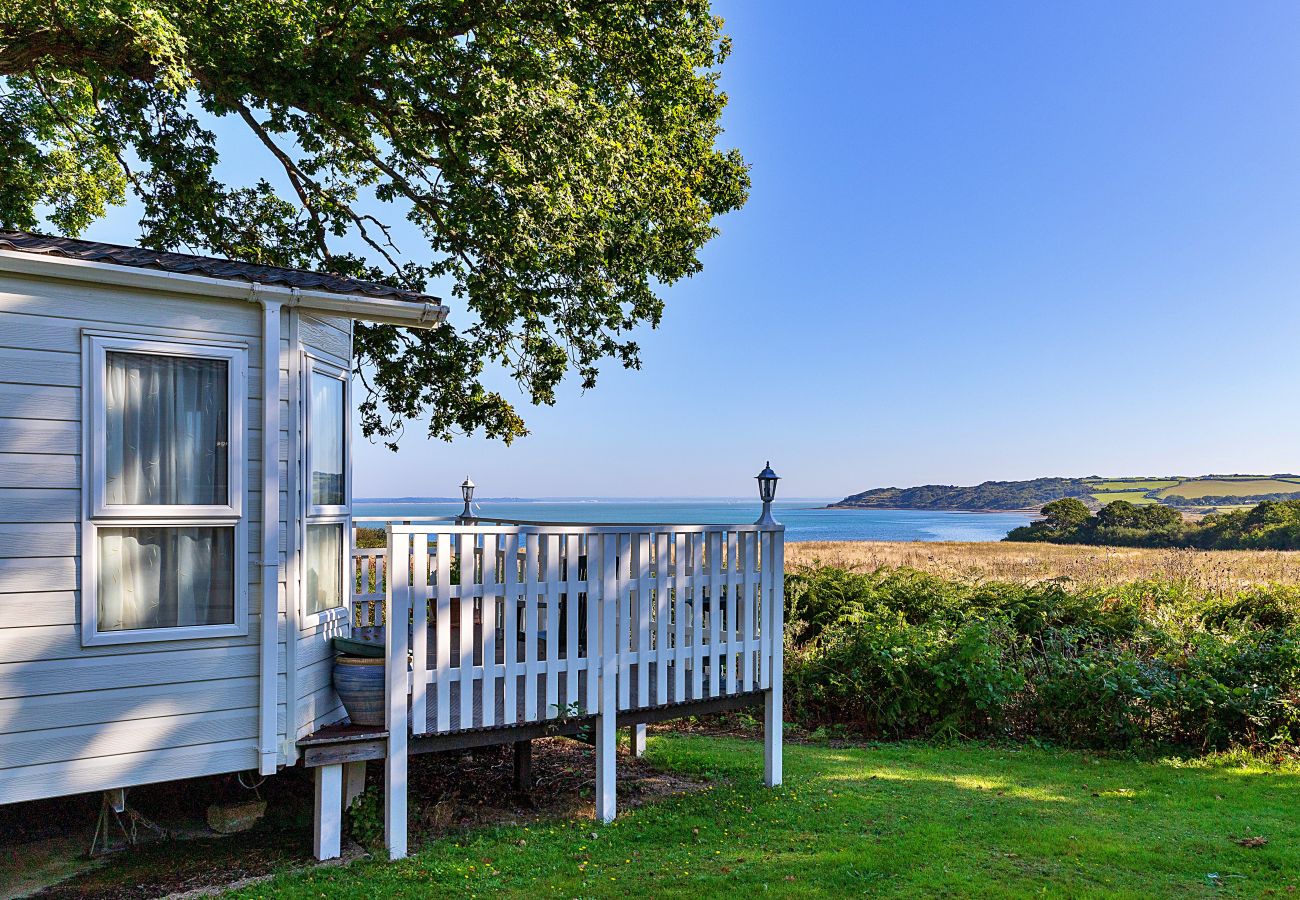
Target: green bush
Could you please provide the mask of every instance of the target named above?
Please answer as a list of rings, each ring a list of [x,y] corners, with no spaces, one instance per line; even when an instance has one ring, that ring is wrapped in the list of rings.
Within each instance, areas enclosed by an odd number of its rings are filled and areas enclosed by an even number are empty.
[[[792,717],[811,727],[842,726],[879,737],[1010,737],[1097,748],[1294,744],[1300,737],[1300,591],[1281,587],[1253,589],[1231,597],[1202,596],[1186,581],[1150,581],[1110,587],[1070,587],[1053,581],[1034,585],[954,581],[906,569],[863,574],[821,567],[787,574],[786,698]]]

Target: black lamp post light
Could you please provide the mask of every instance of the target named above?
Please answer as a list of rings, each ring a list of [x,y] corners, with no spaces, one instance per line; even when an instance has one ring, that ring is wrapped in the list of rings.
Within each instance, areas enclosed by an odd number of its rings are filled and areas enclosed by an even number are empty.
[[[777,483],[780,479],[771,468],[769,460],[764,470],[755,477],[758,482],[760,500],[763,504],[761,517],[756,521],[756,525],[766,527],[773,527],[779,525],[772,516],[771,505],[775,498],[776,494]]]
[[[471,506],[476,485],[475,485],[467,474],[465,481],[460,486],[461,491],[464,502],[464,508],[459,518],[466,519],[473,517]]]

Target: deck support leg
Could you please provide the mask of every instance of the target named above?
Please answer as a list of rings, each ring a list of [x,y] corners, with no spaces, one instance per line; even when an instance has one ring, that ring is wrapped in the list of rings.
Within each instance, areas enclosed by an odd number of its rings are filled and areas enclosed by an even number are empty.
[[[315,800],[313,848],[315,857],[319,860],[338,858],[341,854],[341,827],[343,768],[342,764],[318,766],[315,771]]]
[[[596,763],[595,816],[599,822],[608,823],[614,820],[616,813],[616,766],[617,744],[616,711],[611,708],[609,713],[600,714],[596,718],[595,735]]]
[[[391,860],[404,859],[407,854],[407,762],[406,742],[403,735],[400,750],[394,746],[397,742],[390,736],[388,754],[385,759],[384,808],[385,842]]]
[[[513,746],[514,754],[514,789],[520,793],[529,793],[533,786],[531,769],[532,765],[532,751],[531,740],[516,741]]]
[[[345,811],[350,808],[358,796],[365,791],[366,762],[363,760],[343,763],[343,786],[342,807]]]
[[[764,696],[764,778],[766,786],[775,787],[782,783],[782,748],[783,740],[782,702],[779,677],[775,689],[769,689]]]
[[[646,745],[647,727],[645,723],[637,723],[631,727],[630,731],[631,743],[631,752],[633,756],[639,758],[644,757],[646,750]]]

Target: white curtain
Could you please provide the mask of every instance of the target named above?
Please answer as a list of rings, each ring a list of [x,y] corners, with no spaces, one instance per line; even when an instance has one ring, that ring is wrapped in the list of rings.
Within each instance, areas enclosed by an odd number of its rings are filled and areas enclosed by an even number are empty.
[[[223,505],[228,503],[228,366],[225,360],[108,352],[105,392],[106,412],[106,502],[110,504],[179,505]]]
[[[229,624],[234,622],[234,527],[97,527],[99,564],[97,626],[99,631],[113,631],[195,625]]]
[[[105,502],[110,505],[158,506],[160,516],[176,505],[227,505],[229,472],[228,362],[218,359],[111,352],[106,354],[105,407]],[[97,629],[108,631],[233,623],[234,619],[234,528],[230,526],[96,526],[98,558]]]
[[[342,606],[342,576],[343,524],[314,524],[308,526],[306,546],[306,610],[311,614]]]
[[[344,384],[340,379],[314,372],[311,381],[311,431],[309,437],[311,464],[311,504],[318,506],[340,506],[345,504],[344,477],[344,443],[343,424]]]

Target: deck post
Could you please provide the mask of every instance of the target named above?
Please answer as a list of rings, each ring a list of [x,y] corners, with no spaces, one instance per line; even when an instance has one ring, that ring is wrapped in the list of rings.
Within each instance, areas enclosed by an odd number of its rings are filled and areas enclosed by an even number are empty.
[[[513,745],[514,781],[514,789],[521,794],[531,791],[533,785],[531,768],[532,758],[532,740],[515,741]]]
[[[639,758],[644,757],[646,750],[646,744],[647,728],[646,723],[637,723],[631,727],[630,731],[631,745],[631,752],[633,756]]]
[[[338,858],[341,854],[341,829],[343,764],[332,764],[315,767],[315,797],[313,851],[316,859],[323,860]]]
[[[615,534],[604,534],[602,540],[602,589],[600,601],[600,698],[595,731],[596,767],[595,818],[605,824],[614,820],[616,813],[617,691],[618,666],[617,649],[617,619],[620,596],[618,573],[618,557],[619,537]]]
[[[766,611],[765,617],[769,626],[771,679],[769,688],[765,694],[764,741],[765,784],[771,788],[782,784],[783,704],[783,628],[784,624],[783,557],[783,527],[767,534],[772,569],[770,594],[763,598]],[[769,560],[764,560],[764,565],[768,565]]]
[[[385,723],[388,734],[387,754],[385,758],[384,811],[385,842],[390,858],[394,860],[405,858],[407,854],[407,793],[408,701],[410,681],[408,659],[410,600],[409,594],[410,536],[404,533],[394,536],[393,527],[390,523],[387,527],[388,563],[386,586],[386,696]]]
[[[345,810],[351,807],[356,798],[365,791],[366,761],[361,760],[343,763],[343,785],[342,808]]]

